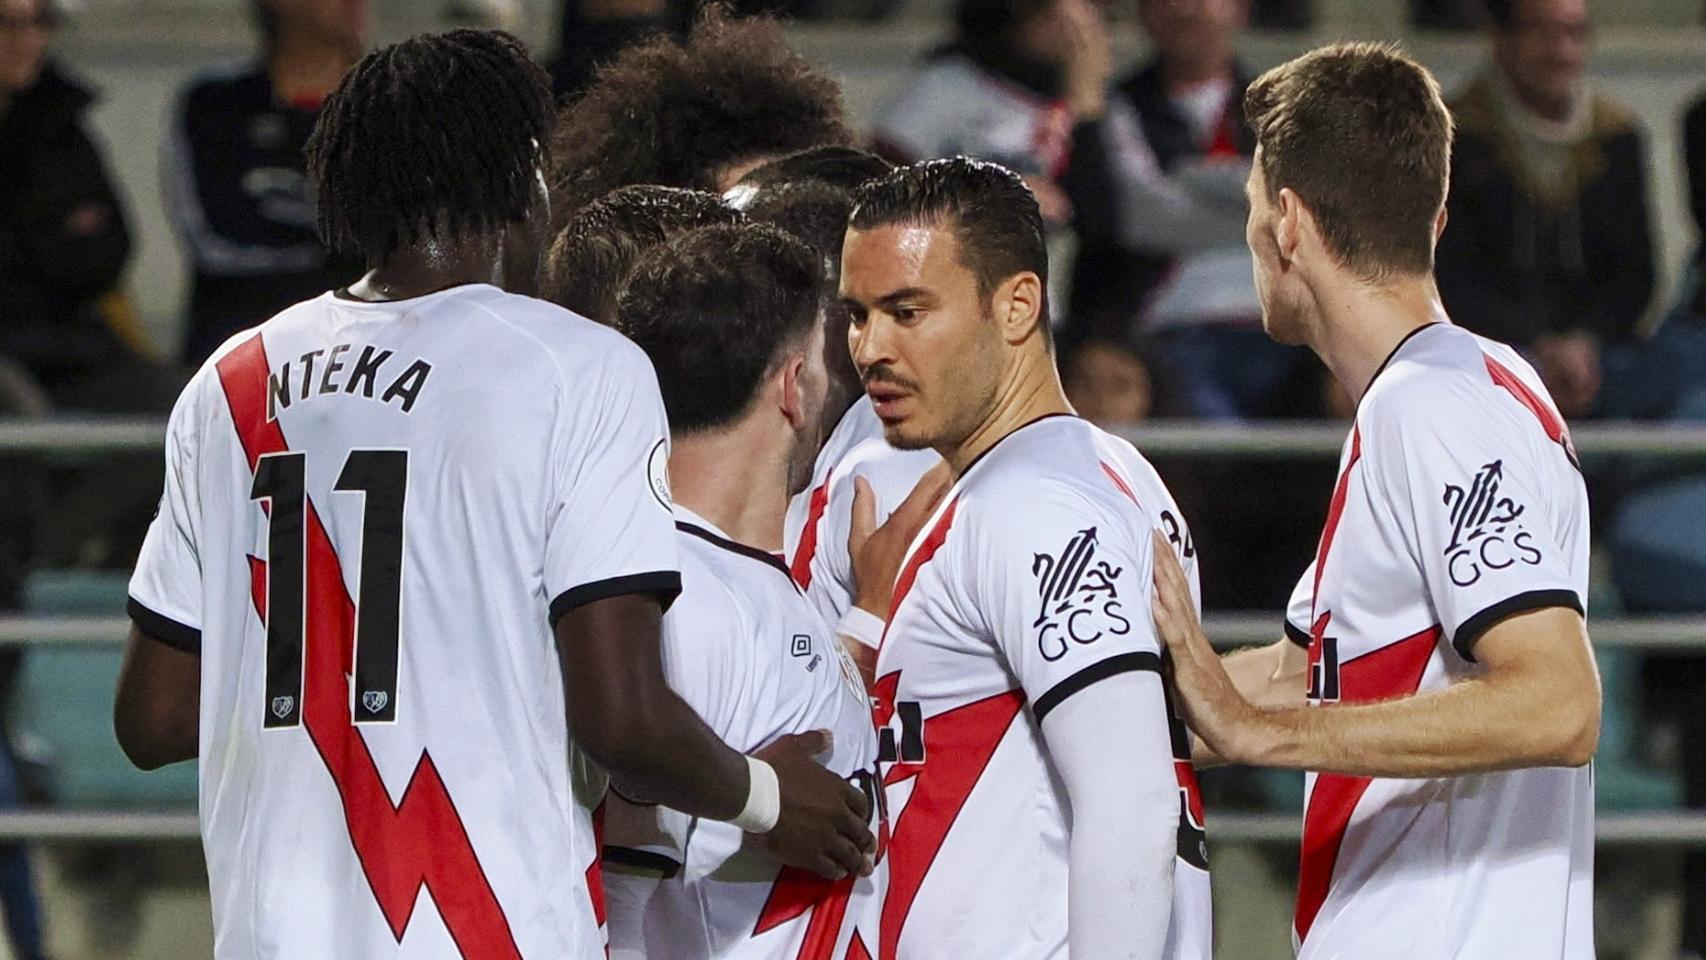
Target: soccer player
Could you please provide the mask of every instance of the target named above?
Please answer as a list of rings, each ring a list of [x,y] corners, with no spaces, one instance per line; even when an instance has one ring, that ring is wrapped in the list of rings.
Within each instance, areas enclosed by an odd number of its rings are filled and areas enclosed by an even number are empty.
[[[1149,530],[1171,532],[1194,572],[1194,552],[1173,500],[1153,470],[1132,447],[1071,414],[1056,373],[1046,303],[1047,263],[1042,221],[1035,199],[1017,175],[997,165],[957,158],[907,167],[861,188],[843,251],[842,296],[851,316],[850,347],[889,442],[899,448],[932,448],[946,460],[957,479],[903,565],[877,659],[875,700],[892,822],[889,886],[881,915],[879,957],[903,960],[948,957],[1207,959],[1211,948],[1206,849],[1183,728],[1172,722],[1162,679],[1160,649],[1145,611],[1151,596]]]
[[[778,556],[786,498],[804,486],[815,454],[826,378],[822,365],[821,270],[813,250],[772,226],[746,225],[697,230],[653,251],[637,268],[621,298],[617,323],[655,362],[671,429],[670,468],[682,557],[683,593],[664,619],[664,660],[669,682],[721,738],[738,749],[759,749],[779,735],[823,729],[834,734],[829,768],[865,790],[879,812],[876,737],[863,684],[841,644],[801,595]],[[884,871],[834,884],[778,865],[767,853],[744,842],[739,828],[629,801],[618,794],[607,800],[606,854],[613,956],[657,960],[744,958],[844,957],[856,937],[865,951],[876,942],[875,910]],[[929,490],[894,518],[911,528],[886,532],[904,545],[929,513]],[[886,594],[896,571],[861,571]]]
[[[1300,958],[1384,957],[1585,960],[1592,957],[1593,752],[1599,732],[1600,690],[1583,617],[1589,556],[1587,496],[1567,429],[1535,371],[1514,351],[1449,323],[1431,275],[1443,214],[1453,124],[1428,71],[1388,46],[1344,45],[1321,49],[1268,72],[1250,88],[1246,107],[1258,136],[1248,231],[1269,333],[1282,342],[1308,344],[1359,402],[1315,562],[1297,587],[1283,642],[1219,660],[1203,637],[1181,573],[1157,543],[1157,624],[1170,649],[1185,714],[1211,751],[1227,761],[1310,770],[1294,931]]]
[[[336,248],[365,258],[370,271],[352,286],[295,306],[222,346],[186,388],[168,424],[166,489],[130,587],[132,628],[114,712],[119,743],[141,767],[200,757],[202,830],[212,891],[217,957],[598,958],[605,948],[593,826],[570,775],[571,751],[585,752],[631,792],[756,833],[781,859],[839,876],[869,870],[868,798],[811,759],[821,737],[784,738],[755,760],[726,747],[666,685],[659,655],[660,614],[681,583],[666,479],[667,435],[654,375],[642,352],[617,333],[501,288],[533,277],[545,218],[540,148],[552,117],[547,82],[519,42],[502,33],[463,30],[412,39],[366,56],[328,101],[309,147],[323,233]]]
[[[926,473],[943,462],[932,450],[900,451],[887,444],[847,348],[845,310],[837,294],[843,245],[856,187],[893,169],[876,155],[841,147],[820,147],[794,154],[756,168],[725,196],[755,221],[772,223],[797,236],[822,255],[829,277],[824,360],[829,379],[823,425],[825,440],[818,453],[808,488],[796,494],[788,508],[784,546],[791,572],[819,613],[847,640],[864,677],[869,681],[888,603],[887,594],[873,594],[863,606],[856,602],[853,562],[846,544],[864,532],[855,516],[880,523],[909,496]]]
[[[613,322],[618,291],[637,262],[656,245],[700,227],[741,223],[745,218],[716,195],[704,191],[649,185],[635,185],[618,188],[578,210],[560,230],[546,252],[540,295],[545,299],[605,325]]]

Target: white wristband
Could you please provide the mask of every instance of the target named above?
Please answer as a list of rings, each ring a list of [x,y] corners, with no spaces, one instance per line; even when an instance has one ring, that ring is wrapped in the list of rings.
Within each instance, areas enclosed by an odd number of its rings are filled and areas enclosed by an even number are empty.
[[[729,822],[748,833],[763,834],[773,829],[779,817],[781,804],[778,778],[773,768],[766,762],[747,755],[749,774],[749,793],[743,811]]]
[[[846,611],[837,625],[837,634],[850,638],[866,647],[874,649],[879,647],[886,624],[884,619],[857,606],[852,606]]]

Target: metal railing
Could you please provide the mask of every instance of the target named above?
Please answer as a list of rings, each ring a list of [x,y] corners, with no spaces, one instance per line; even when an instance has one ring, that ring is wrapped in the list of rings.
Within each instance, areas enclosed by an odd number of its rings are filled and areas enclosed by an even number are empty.
[[[1114,431],[1151,456],[1290,457],[1320,459],[1338,456],[1347,431],[1343,424],[1311,422],[1225,425],[1196,423],[1156,422]],[[189,841],[200,837],[194,811],[65,811],[0,813],[0,840],[105,841]],[[65,455],[158,450],[164,437],[164,422],[144,419],[28,420],[0,418],[0,455]],[[1635,424],[1589,424],[1573,429],[1575,444],[1584,457],[1627,456],[1654,459],[1706,458],[1706,427]],[[0,647],[26,645],[111,647],[121,643],[131,625],[125,617],[4,616],[0,618]],[[1595,618],[1590,631],[1597,647],[1649,650],[1706,649],[1706,617]],[[1679,813],[1605,814],[1596,822],[1597,842],[1609,846],[1647,847],[1706,846],[1706,815]],[[1301,819],[1293,814],[1219,814],[1210,819],[1212,842],[1295,843]],[[1271,641],[1279,637],[1281,614],[1209,615],[1204,629],[1220,648]]]

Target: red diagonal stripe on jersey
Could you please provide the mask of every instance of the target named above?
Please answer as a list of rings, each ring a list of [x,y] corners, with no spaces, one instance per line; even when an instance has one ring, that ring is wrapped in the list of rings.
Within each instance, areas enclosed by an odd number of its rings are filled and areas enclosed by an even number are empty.
[[[893,625],[895,613],[911,589],[922,566],[930,560],[945,541],[954,519],[958,497],[948,503],[937,522],[905,562],[892,593],[889,614],[881,639],[886,641],[889,627]],[[878,720],[877,727],[882,727],[886,721]],[[882,641],[878,641],[880,651]]]
[[[1122,493],[1135,504],[1138,504],[1138,500],[1130,487],[1115,471],[1108,463],[1102,462],[1100,467]]]
[[[1579,463],[1567,426],[1554,408],[1538,395],[1516,374],[1489,355],[1484,355],[1486,367],[1494,383],[1508,391],[1537,418],[1548,438],[1562,447],[1572,463]]]
[[[1306,937],[1331,887],[1332,877],[1351,816],[1372,779],[1332,774],[1319,774],[1306,808],[1294,925],[1299,942]],[[1340,665],[1341,703],[1381,701],[1415,693],[1442,631],[1436,626]],[[1335,709],[1330,705],[1321,705],[1315,709]]]
[[[845,960],[873,960],[860,934],[856,931],[849,945]]]
[[[247,558],[251,575],[251,596],[259,619],[264,625],[267,615],[267,592],[266,588],[267,576],[267,563],[250,554]]]
[[[401,943],[422,885],[426,887],[461,955],[469,960],[519,960],[520,955],[507,920],[474,851],[461,818],[429,754],[423,751],[400,802],[394,806],[364,739],[351,723],[348,674],[353,653],[355,609],[347,590],[339,558],[311,501],[306,505],[307,547],[305,591],[307,597],[303,725],[340,793],[352,846],[394,937]],[[261,455],[289,450],[277,422],[266,420],[267,356],[258,333],[219,361],[217,368],[237,431],[252,471]],[[264,604],[264,579],[257,607]]]
[[[808,503],[808,513],[790,567],[791,574],[797,585],[803,590],[809,587],[812,581],[811,562],[815,556],[818,544],[818,528],[827,507],[830,486],[834,473],[833,468],[826,475],[822,484],[810,492]]]
[[[929,717],[922,723],[926,763],[893,763],[884,776],[885,787],[917,777],[904,810],[894,825],[889,850],[889,885],[881,912],[878,960],[893,960],[902,930],[913,904],[951,828],[997,748],[1025,702],[1022,690],[1012,690]],[[878,727],[885,726],[892,717],[899,679],[899,671],[880,678],[876,686]]]
[[[1314,612],[1314,604],[1318,602],[1319,590],[1327,558],[1331,548],[1348,499],[1348,488],[1352,471],[1360,460],[1360,427],[1353,427],[1350,454],[1336,484],[1318,547],[1312,597],[1312,617]]]
[[[753,931],[754,937],[768,932],[811,911],[812,915],[807,925],[796,960],[833,960],[834,948],[847,911],[855,881],[851,876],[832,881],[798,868],[785,867],[780,872]]]

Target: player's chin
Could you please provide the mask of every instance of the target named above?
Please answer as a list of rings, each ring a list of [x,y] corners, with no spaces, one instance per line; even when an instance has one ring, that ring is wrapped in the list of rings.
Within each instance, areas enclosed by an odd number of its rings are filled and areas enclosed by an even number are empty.
[[[900,450],[917,450],[929,448],[934,445],[935,439],[931,432],[922,425],[915,422],[915,418],[884,420],[882,425],[885,439],[890,446]]]

